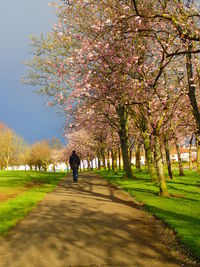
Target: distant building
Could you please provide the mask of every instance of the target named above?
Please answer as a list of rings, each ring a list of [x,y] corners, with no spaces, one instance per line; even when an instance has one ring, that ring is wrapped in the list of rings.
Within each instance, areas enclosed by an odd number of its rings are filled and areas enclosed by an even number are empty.
[[[180,148],[181,158],[182,161],[189,162],[189,148]],[[178,162],[178,155],[176,150],[174,148],[170,153],[170,158],[172,162]],[[196,156],[197,154],[195,149],[192,149],[191,155],[192,161],[196,161]]]

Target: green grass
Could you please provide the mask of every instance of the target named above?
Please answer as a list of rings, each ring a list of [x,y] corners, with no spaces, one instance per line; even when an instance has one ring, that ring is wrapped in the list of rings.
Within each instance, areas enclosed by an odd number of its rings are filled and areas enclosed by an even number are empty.
[[[105,178],[110,182],[122,188],[127,191],[139,201],[144,203],[144,208],[168,224],[170,228],[174,229],[180,239],[195,255],[200,260],[200,175],[195,172],[184,171],[185,176],[181,177],[178,176],[178,171],[174,171],[174,179],[167,182],[169,192],[173,197],[167,198],[158,196],[158,187],[151,182],[149,174],[145,170],[139,171],[133,170],[136,177],[135,179],[130,179],[126,180],[122,179],[122,172],[115,176],[112,172],[102,171],[95,171]]]
[[[36,206],[38,202],[42,200],[48,192],[50,192],[57,186],[59,182],[66,174],[62,173],[33,172],[29,171],[0,171],[0,236],[3,236],[7,234],[9,229],[22,219]]]

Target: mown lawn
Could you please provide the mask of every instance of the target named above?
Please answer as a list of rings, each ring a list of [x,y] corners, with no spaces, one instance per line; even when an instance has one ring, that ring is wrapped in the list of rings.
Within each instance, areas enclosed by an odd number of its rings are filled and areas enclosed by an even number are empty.
[[[144,203],[144,208],[168,224],[170,228],[174,229],[180,239],[195,255],[200,260],[200,175],[193,171],[191,172],[184,170],[185,176],[179,177],[177,171],[174,171],[174,179],[167,182],[168,187],[171,197],[167,198],[158,196],[158,187],[151,182],[149,174],[145,170],[139,171],[133,170],[136,177],[135,179],[122,180],[122,172],[115,176],[112,172],[102,171],[95,171],[108,180],[109,182],[113,183],[127,191],[139,201]]]
[[[32,210],[37,204],[40,201],[45,197],[46,193],[50,192],[57,186],[59,182],[66,174],[64,173],[52,173],[42,172],[20,171],[0,171],[0,236],[6,235],[11,227],[12,227]]]

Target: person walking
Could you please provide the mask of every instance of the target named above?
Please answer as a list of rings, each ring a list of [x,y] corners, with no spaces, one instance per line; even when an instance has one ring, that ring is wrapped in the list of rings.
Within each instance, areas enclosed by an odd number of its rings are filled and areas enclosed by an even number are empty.
[[[73,181],[76,182],[78,181],[78,169],[80,165],[80,159],[78,155],[77,155],[75,150],[73,150],[72,155],[70,157],[69,162],[70,166],[73,171]]]

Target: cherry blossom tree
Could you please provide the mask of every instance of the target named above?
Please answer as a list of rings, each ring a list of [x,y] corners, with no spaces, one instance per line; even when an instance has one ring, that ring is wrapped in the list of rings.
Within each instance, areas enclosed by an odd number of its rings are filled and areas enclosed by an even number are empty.
[[[200,81],[199,77],[198,59],[200,34],[199,27],[199,10],[189,1],[167,0],[157,1],[152,0],[144,1],[136,1],[104,0],[94,1],[70,0],[64,1],[65,5],[57,6],[58,22],[50,34],[45,38],[32,38],[33,59],[26,64],[30,69],[25,79],[26,83],[40,86],[40,92],[54,98],[47,104],[51,106],[57,104],[64,108],[66,115],[66,127],[70,129],[67,136],[71,148],[76,147],[82,158],[86,158],[89,162],[93,157],[101,158],[105,167],[105,155],[111,152],[113,160],[113,168],[116,169],[116,149],[119,143],[121,148],[123,161],[124,177],[133,177],[130,155],[131,138],[135,141],[135,148],[143,142],[145,151],[147,164],[152,180],[158,182],[160,195],[169,196],[165,179],[161,151],[164,143],[169,173],[172,178],[168,145],[172,131],[174,136],[182,136],[187,127],[183,127],[189,115],[191,124],[196,123],[196,135],[197,145],[200,149],[200,125],[199,105],[196,88]],[[191,107],[182,108],[188,97]],[[191,120],[191,110],[194,117]],[[138,132],[134,132],[134,127]]]

